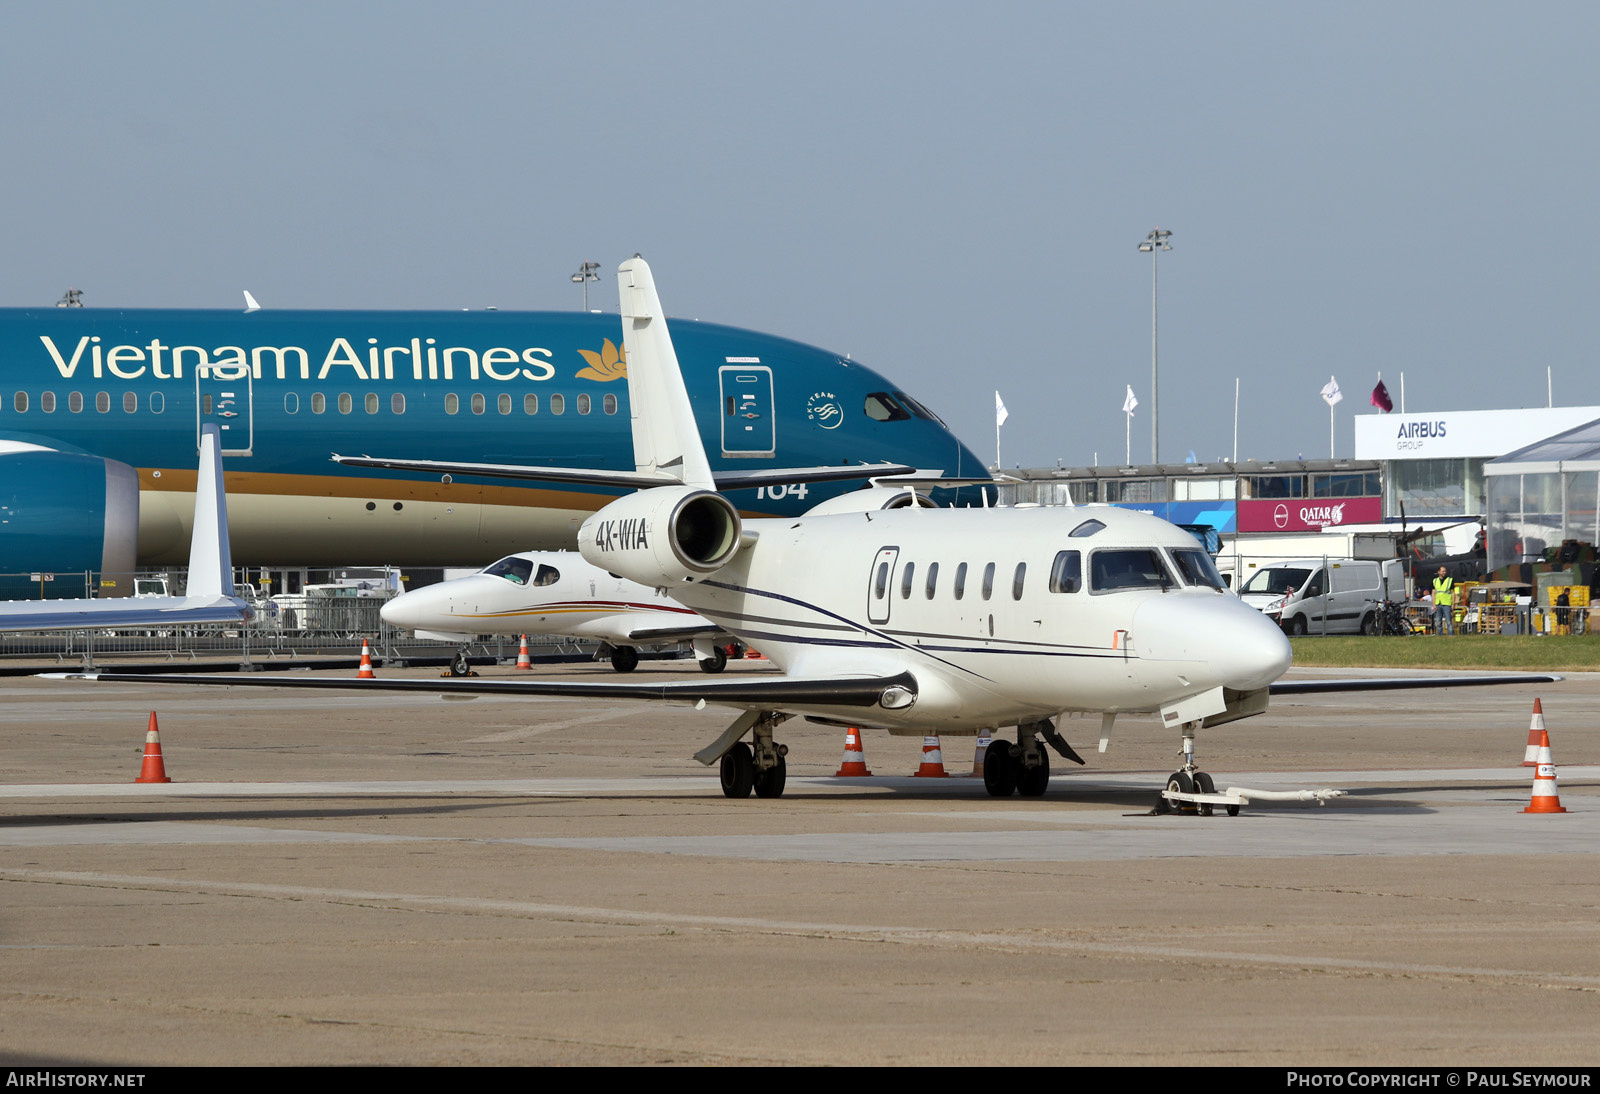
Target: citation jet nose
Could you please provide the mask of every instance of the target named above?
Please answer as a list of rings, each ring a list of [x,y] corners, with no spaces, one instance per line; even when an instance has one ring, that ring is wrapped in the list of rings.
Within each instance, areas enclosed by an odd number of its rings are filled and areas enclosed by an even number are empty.
[[[385,603],[380,610],[380,617],[386,624],[403,629],[428,629],[446,626],[448,618],[453,615],[452,603],[461,599],[461,594],[468,592],[459,582],[448,582],[409,591]],[[475,579],[467,578],[459,581],[470,581]]]
[[[1289,669],[1292,657],[1291,646],[1279,627],[1263,614],[1229,594],[1189,592],[1148,598],[1135,612],[1131,640],[1140,659],[1186,663],[1186,673],[1202,672],[1216,685],[1240,691],[1251,691],[1266,687]]]

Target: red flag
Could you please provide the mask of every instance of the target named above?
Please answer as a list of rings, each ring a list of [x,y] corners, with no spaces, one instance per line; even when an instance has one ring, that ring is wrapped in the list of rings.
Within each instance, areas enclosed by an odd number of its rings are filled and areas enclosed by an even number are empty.
[[[1383,382],[1380,379],[1371,394],[1370,403],[1385,413],[1391,412],[1393,408],[1393,402]]]

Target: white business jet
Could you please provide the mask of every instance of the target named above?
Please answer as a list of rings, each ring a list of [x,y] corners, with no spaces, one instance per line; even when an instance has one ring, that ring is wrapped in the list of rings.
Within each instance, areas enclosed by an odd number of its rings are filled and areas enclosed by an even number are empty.
[[[0,602],[0,631],[103,629],[249,622],[255,609],[235,595],[217,425],[207,424],[202,429],[193,526],[186,595]]]
[[[543,634],[602,642],[602,652],[617,672],[633,672],[639,661],[639,648],[691,641],[702,672],[717,673],[725,668],[728,654],[714,641],[723,630],[665,595],[661,589],[644,586],[598,568],[574,552],[523,552],[500,559],[477,573],[412,590],[383,604],[380,614],[385,623],[414,631],[420,637],[467,644],[475,635]],[[464,645],[452,659],[451,675],[468,675],[467,654]]]
[[[1184,760],[1164,786],[1167,793],[1210,793],[1214,782],[1194,761],[1197,730],[1264,712],[1270,693],[1543,681],[1551,676],[1274,683],[1290,665],[1291,647],[1276,625],[1226,591],[1208,556],[1187,532],[1149,515],[1102,506],[1014,509],[928,509],[906,504],[903,486],[881,485],[832,499],[797,518],[745,520],[715,487],[650,270],[638,256],[618,269],[637,471],[612,473],[608,484],[641,487],[593,514],[579,529],[579,551],[591,564],[669,595],[717,626],[760,648],[785,675],[668,683],[481,680],[341,680],[144,676],[117,680],[209,685],[331,687],[674,700],[739,708],[744,712],[695,758],[720,765],[723,792],[733,798],[783,794],[787,747],[774,739],[780,725],[793,716],[905,735],[961,735],[1016,726],[1016,740],[995,740],[984,757],[984,784],[994,796],[1044,794],[1050,773],[1045,744],[1081,763],[1054,726],[1063,713],[1099,713],[1103,752],[1118,714],[1153,713],[1182,736]]]

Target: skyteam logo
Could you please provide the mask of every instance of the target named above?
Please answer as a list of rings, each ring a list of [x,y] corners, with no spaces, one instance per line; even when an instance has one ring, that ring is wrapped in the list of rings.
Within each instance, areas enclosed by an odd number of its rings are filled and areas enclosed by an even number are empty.
[[[831,430],[839,427],[844,419],[843,410],[837,397],[832,392],[820,391],[811,396],[807,403],[806,414],[808,419],[822,428]]]

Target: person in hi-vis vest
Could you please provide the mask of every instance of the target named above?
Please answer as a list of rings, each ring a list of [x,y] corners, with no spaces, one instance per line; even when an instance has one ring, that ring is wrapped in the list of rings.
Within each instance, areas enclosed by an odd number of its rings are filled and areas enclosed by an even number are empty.
[[[1448,575],[1446,567],[1440,566],[1436,577],[1433,582],[1434,614],[1434,634],[1453,634],[1453,615],[1454,581]]]

